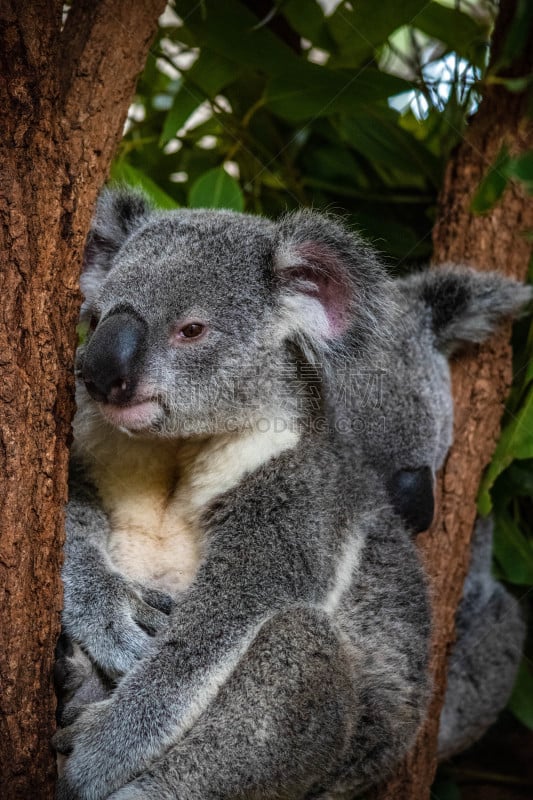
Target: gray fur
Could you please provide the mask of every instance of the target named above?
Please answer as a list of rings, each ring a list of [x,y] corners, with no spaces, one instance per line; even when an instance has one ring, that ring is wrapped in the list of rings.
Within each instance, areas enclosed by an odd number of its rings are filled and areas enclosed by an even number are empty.
[[[109,699],[92,705],[55,738],[58,750],[70,753],[57,796],[95,800],[130,783],[116,797],[345,797],[384,778],[410,746],[422,718],[428,694],[427,665],[429,618],[426,590],[416,554],[400,518],[391,508],[383,476],[367,464],[353,437],[338,434],[339,405],[332,403],[344,357],[359,365],[373,363],[377,350],[374,325],[389,342],[401,303],[368,247],[331,220],[305,211],[278,224],[226,212],[183,212],[151,215],[140,202],[106,196],[95,225],[105,257],[96,255],[93,237],[85,313],[101,317],[93,336],[79,352],[78,369],[82,377],[92,346],[106,352],[105,319],[120,310],[142,319],[148,332],[137,377],[156,387],[159,409],[147,429],[134,435],[157,443],[217,435],[231,422],[243,427],[278,415],[302,426],[299,440],[255,469],[207,504],[201,519],[205,551],[191,586],[177,595],[168,621],[156,615],[157,594],[142,606],[143,589],[114,570],[105,548],[110,524],[94,496],[73,497],[67,533],[71,543],[65,566],[67,628],[108,675],[126,673]],[[101,468],[94,443],[109,427],[83,387],[79,386],[76,458],[93,480]],[[208,345],[179,352],[168,349],[168,329],[177,316],[206,314],[214,329]],[[326,272],[324,307],[332,296],[334,309],[324,322],[309,282]],[[449,446],[446,427],[440,427],[435,440],[434,467]],[[208,372],[225,389],[238,377],[238,393],[209,393]],[[81,545],[84,528],[90,569],[85,569]],[[137,621],[159,634],[139,636]],[[105,224],[112,211],[129,222]]]
[[[448,265],[411,275],[396,282],[398,315],[392,336],[381,347],[380,354],[369,373],[362,373],[355,392],[346,392],[348,412],[356,422],[354,428],[368,458],[384,477],[389,487],[397,471],[427,466],[433,475],[442,465],[452,442],[453,428],[453,408],[448,358],[462,347],[481,341],[494,331],[501,320],[519,314],[532,296],[531,288],[496,273],[481,273],[470,268]]]
[[[476,525],[472,546],[472,558],[456,620],[456,641],[449,660],[446,696],[439,727],[438,756],[442,760],[462,751],[479,739],[494,722],[509,700],[522,654],[526,628],[518,601],[491,576],[492,532],[492,519],[479,520]]]
[[[441,467],[452,439],[453,415],[450,375],[446,356],[471,342],[477,342],[494,330],[499,318],[517,314],[531,297],[531,289],[494,273],[484,274],[454,266],[410,276],[398,282],[402,313],[395,335],[387,348],[383,348],[380,363],[383,376],[377,403],[356,404],[364,393],[352,397],[354,412],[367,457],[384,477],[387,486],[393,487],[394,476],[401,471],[427,467],[432,476],[431,491],[437,469]],[[507,703],[517,674],[525,635],[525,627],[518,601],[491,576],[492,521],[478,519],[472,544],[472,557],[456,620],[456,641],[449,659],[447,691],[439,731],[439,758],[444,759],[464,749],[481,737]],[[416,507],[421,498],[416,495],[406,500]]]
[[[482,342],[492,333],[502,318],[513,316],[531,300],[531,288],[494,272],[483,273],[475,270],[448,264],[440,266],[437,271],[431,270],[410,277],[406,282],[409,287],[409,292],[415,292],[432,311],[432,326],[437,346],[442,352],[449,355],[454,352],[466,342]]]

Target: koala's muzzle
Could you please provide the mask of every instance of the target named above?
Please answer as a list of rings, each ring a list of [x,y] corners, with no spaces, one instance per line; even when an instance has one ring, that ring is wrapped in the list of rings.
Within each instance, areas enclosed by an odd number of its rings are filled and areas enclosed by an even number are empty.
[[[389,490],[394,508],[400,515],[411,531],[416,534],[428,530],[433,520],[435,503],[434,496],[434,486],[433,473],[431,467],[426,466],[416,469],[405,469],[397,471],[389,481]]]
[[[81,376],[91,397],[97,401],[118,404],[125,404],[132,398],[135,392],[146,347],[147,331],[145,323],[130,311],[116,312],[100,322],[88,343],[81,370]]]

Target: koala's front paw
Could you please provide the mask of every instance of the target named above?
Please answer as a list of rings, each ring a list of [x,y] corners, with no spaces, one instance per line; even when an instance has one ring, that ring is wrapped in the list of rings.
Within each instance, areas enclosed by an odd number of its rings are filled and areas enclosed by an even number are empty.
[[[77,717],[86,705],[105,699],[113,689],[114,684],[105,677],[78,644],[71,639],[66,633],[62,632],[57,644],[55,653],[56,657],[54,668],[54,682],[57,699],[56,720],[58,725],[64,727],[70,725]]]
[[[101,748],[102,732],[105,728],[108,709],[111,700],[106,700],[84,708],[72,724],[57,731],[51,741],[57,753],[67,757],[63,773],[57,783],[56,800],[101,800],[108,796],[110,790],[106,781],[112,780],[113,765],[106,763],[106,753]]]
[[[153,589],[148,589],[118,573],[110,573],[95,587],[89,603],[84,603],[83,598],[72,592],[66,592],[63,616],[65,626],[82,645],[102,672],[112,680],[117,680],[134,666],[136,662],[148,654],[153,647],[153,637],[167,626],[169,613],[174,605],[172,599],[166,594]]]
[[[79,796],[75,790],[69,785],[67,780],[61,775],[56,782],[55,800],[79,800]]]

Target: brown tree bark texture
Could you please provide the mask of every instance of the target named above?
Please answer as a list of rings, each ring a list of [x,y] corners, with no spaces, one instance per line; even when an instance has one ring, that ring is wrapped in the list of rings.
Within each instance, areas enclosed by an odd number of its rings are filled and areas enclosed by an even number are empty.
[[[429,797],[436,766],[435,751],[439,720],[446,684],[446,662],[455,634],[454,619],[469,561],[470,542],[476,513],[476,497],[483,470],[490,460],[499,434],[502,411],[511,378],[510,331],[508,325],[485,345],[456,358],[452,367],[452,377],[455,408],[454,445],[439,479],[438,492],[438,514],[430,531],[420,537],[420,550],[429,579],[433,601],[432,665],[434,692],[426,723],[409,758],[388,785],[375,795],[376,800],[421,800]],[[533,248],[525,235],[533,229],[533,200],[516,184],[511,184],[498,204],[486,216],[473,215],[470,209],[474,193],[505,141],[513,155],[533,147],[533,123],[525,118],[525,97],[510,93],[500,86],[489,86],[478,112],[448,166],[440,199],[438,215],[433,234],[435,264],[448,262],[465,263],[484,271],[496,270],[524,281]],[[516,6],[515,0],[503,1],[494,40],[496,55]],[[521,75],[531,73],[533,65],[533,45],[532,41],[519,70]]]
[[[55,702],[51,681],[54,645],[58,634],[61,603],[60,567],[63,538],[62,510],[66,497],[67,446],[72,412],[72,366],[79,299],[77,284],[83,246],[97,193],[102,185],[123,126],[137,76],[143,66],[165,0],[76,0],[62,29],[62,2],[58,0],[4,0],[0,7],[0,143],[0,274],[1,300],[0,345],[0,657],[0,796],[5,800],[36,798],[43,800],[53,797],[54,757],[49,743],[53,728]]]

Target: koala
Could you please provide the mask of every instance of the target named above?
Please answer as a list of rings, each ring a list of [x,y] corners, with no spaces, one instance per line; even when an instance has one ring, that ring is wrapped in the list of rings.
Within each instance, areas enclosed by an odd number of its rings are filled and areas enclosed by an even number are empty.
[[[104,674],[120,679],[111,697],[89,706],[55,739],[59,751],[69,755],[59,789],[59,797],[151,797],[345,797],[381,781],[408,749],[424,714],[429,688],[427,673],[429,612],[424,578],[406,525],[391,503],[387,484],[352,438],[340,432],[336,386],[345,361],[374,364],[383,342],[391,341],[402,302],[370,249],[336,222],[311,212],[300,212],[277,223],[227,212],[151,212],[140,198],[120,194],[103,197],[88,248],[84,284],[91,333],[78,354],[79,387],[74,462],[84,476],[68,507],[64,626]],[[512,311],[525,301],[523,290],[515,285]],[[424,324],[436,334],[435,318],[428,312]]]
[[[79,386],[74,458],[98,494],[76,499],[67,516],[68,539],[65,576],[65,626],[101,669],[123,674],[110,697],[87,707],[55,738],[58,750],[68,755],[59,787],[59,797],[211,797],[311,797],[362,791],[384,777],[411,745],[425,710],[429,689],[427,668],[430,616],[425,580],[414,547],[379,480],[337,430],[328,388],[347,353],[372,361],[380,333],[385,337],[396,305],[391,283],[373,252],[340,224],[313,212],[299,212],[276,223],[230,212],[195,211],[151,212],[139,200],[117,195],[104,198],[88,248],[84,287],[90,334],[77,355]],[[121,616],[134,625],[151,605],[139,586],[171,595],[174,604],[165,624],[137,661],[139,642],[124,633]],[[75,543],[84,536],[92,556],[84,555],[85,584],[76,582]],[[110,652],[118,634],[126,644],[126,656],[117,662]],[[118,612],[107,620],[108,591]]]
[[[531,289],[493,273],[484,273],[455,265],[443,265],[438,268],[415,273],[395,282],[400,313],[394,328],[394,335],[380,351],[380,356],[367,372],[364,367],[350,392],[345,392],[341,399],[351,420],[356,420],[353,428],[367,457],[381,474],[394,504],[413,533],[422,532],[429,527],[434,515],[434,484],[436,472],[442,465],[453,440],[453,413],[449,361],[465,346],[484,341],[502,319],[516,315],[531,298]]]
[[[358,367],[360,374],[344,374],[339,384],[344,387],[339,415],[346,408],[352,429],[364,445],[366,457],[382,476],[394,508],[414,534],[428,528],[433,514],[433,487],[436,470],[441,466],[452,439],[453,413],[448,359],[468,341],[480,341],[496,323],[498,318],[516,310],[517,287],[463,269],[451,268],[444,271],[411,276],[394,284],[401,297],[401,314],[396,321],[394,334],[388,342],[382,343],[379,361],[372,368]],[[472,561],[456,623],[458,640],[451,654],[448,675],[448,689],[440,726],[439,755],[442,759],[465,748],[481,736],[507,702],[515,678],[526,631],[517,601],[490,575],[491,521],[478,521],[472,547]],[[76,655],[70,647],[58,661],[59,671],[58,684],[60,699],[70,699],[66,713],[60,703],[58,720],[65,724],[79,713],[80,705],[107,697],[113,685],[76,646]],[[438,337],[428,336],[427,319],[448,308],[448,318]],[[145,617],[139,636],[159,627]],[[80,492],[83,479],[78,473],[71,482],[71,492]],[[159,600],[166,614],[171,609]],[[137,587],[145,596],[149,590]],[[146,614],[155,614],[149,605]],[[152,607],[159,604],[151,597]]]
[[[438,758],[442,761],[464,750],[477,741],[496,720],[510,698],[522,655],[526,633],[526,625],[518,601],[491,575],[493,524],[492,518],[480,519],[476,523],[472,542],[470,567],[466,577],[461,601],[456,616],[456,640],[448,662],[447,685],[444,703],[440,719],[438,739]]]
[[[383,477],[393,505],[413,534],[427,530],[433,518],[435,477],[452,442],[453,426],[453,406],[448,362],[464,345],[483,341],[502,317],[515,314],[530,295],[530,289],[522,287],[517,294],[517,285],[496,276],[451,266],[412,275],[397,281],[402,312],[393,337],[370,373],[360,376],[358,391],[351,393],[347,407],[368,459]],[[472,544],[471,561],[456,619],[456,641],[449,658],[447,688],[439,729],[438,756],[442,760],[466,748],[479,738],[494,721],[509,699],[523,649],[525,627],[518,601],[491,576],[492,521],[479,519],[476,524]]]

